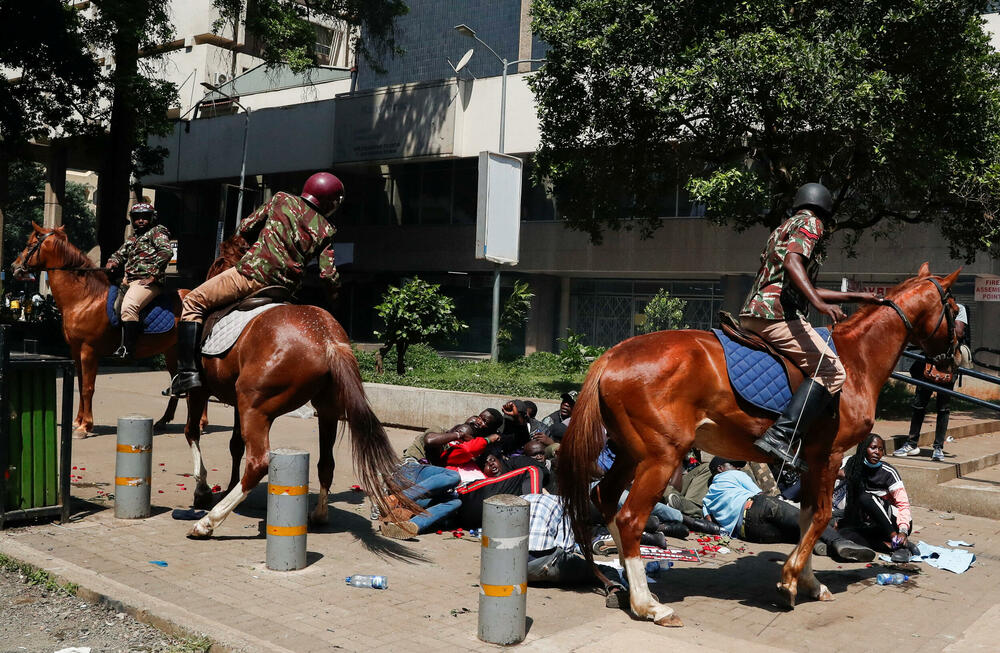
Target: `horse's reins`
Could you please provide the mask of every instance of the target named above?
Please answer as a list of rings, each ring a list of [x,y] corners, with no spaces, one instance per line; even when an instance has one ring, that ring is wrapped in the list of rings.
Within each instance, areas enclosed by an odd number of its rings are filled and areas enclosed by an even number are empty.
[[[949,342],[949,348],[947,352],[936,355],[932,359],[935,363],[953,359],[955,350],[955,341],[954,337],[955,325],[955,317],[951,311],[947,300],[952,297],[950,290],[945,290],[937,280],[933,278],[926,279],[934,284],[939,293],[943,308],[941,316],[929,334],[934,335],[943,320],[947,319]],[[899,306],[890,299],[882,298],[880,305],[891,307],[898,315],[909,333],[914,331],[913,325]],[[821,354],[814,373],[811,378],[815,379],[829,348],[833,333],[833,326],[831,326],[824,348]],[[802,438],[798,437],[795,451],[792,457],[793,461],[797,459],[801,450]],[[793,438],[797,437],[802,415],[800,411],[793,432]],[[783,458],[779,470],[779,477],[787,463]],[[812,388],[811,384],[806,391],[806,401]]]
[[[49,271],[61,271],[94,272],[101,272],[106,273],[109,271],[104,268],[99,267],[89,268],[63,266],[61,267],[44,267],[30,268],[34,270]],[[52,231],[36,239],[35,243],[31,248],[25,257],[23,267],[25,269],[29,269],[30,260],[32,256],[36,255],[39,251],[41,246],[45,239],[52,235]]]

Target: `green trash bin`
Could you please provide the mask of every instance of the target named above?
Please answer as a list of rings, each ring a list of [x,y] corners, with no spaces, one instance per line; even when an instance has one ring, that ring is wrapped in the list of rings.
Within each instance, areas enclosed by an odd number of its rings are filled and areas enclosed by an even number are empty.
[[[10,520],[56,515],[65,521],[69,516],[70,495],[71,429],[73,394],[73,365],[69,359],[45,355],[13,353],[9,352],[7,326],[0,328],[0,529]],[[63,382],[61,406],[57,404],[57,380],[61,373]],[[61,410],[61,425],[57,428],[57,410]]]

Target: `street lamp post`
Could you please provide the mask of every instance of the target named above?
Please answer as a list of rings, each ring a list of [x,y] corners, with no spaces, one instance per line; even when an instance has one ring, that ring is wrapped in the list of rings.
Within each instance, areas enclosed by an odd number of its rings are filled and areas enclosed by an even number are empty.
[[[506,103],[508,67],[522,63],[532,63],[541,62],[545,59],[521,59],[510,61],[500,55],[484,41],[478,37],[475,30],[465,24],[459,24],[453,28],[464,36],[472,38],[483,46],[502,63],[502,79],[498,153],[505,154],[505,146]],[[498,344],[500,289],[500,264],[494,263],[491,339],[491,359],[498,360]],[[457,73],[465,63],[461,63],[455,69]]]
[[[240,175],[238,201],[236,215],[237,225],[242,218],[242,212],[245,184],[245,174],[248,133],[251,110],[243,105],[235,98],[224,92],[216,86],[207,82],[201,82],[202,86],[209,90],[219,94],[228,99],[239,108],[243,109],[245,116],[245,121],[243,137],[241,170]],[[218,257],[223,233],[221,229],[217,235],[215,253],[215,257]]]

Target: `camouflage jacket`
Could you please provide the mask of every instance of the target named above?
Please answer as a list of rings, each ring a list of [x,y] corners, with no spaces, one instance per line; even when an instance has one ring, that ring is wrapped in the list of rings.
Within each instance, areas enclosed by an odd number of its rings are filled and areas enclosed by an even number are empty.
[[[761,257],[761,266],[754,281],[751,291],[739,315],[774,320],[792,319],[799,315],[804,317],[809,307],[809,303],[793,284],[784,267],[785,256],[789,253],[798,253],[807,259],[806,267],[810,280],[815,281],[820,262],[820,244],[824,231],[822,220],[811,211],[802,209],[789,218],[771,233]]]
[[[126,282],[150,277],[154,277],[157,283],[164,283],[166,269],[173,255],[169,232],[166,227],[157,223],[141,234],[132,234],[109,259],[116,268],[124,266],[124,271]]]
[[[299,197],[279,192],[271,200],[240,223],[238,233],[253,244],[236,266],[240,273],[265,285],[279,285],[294,291],[299,285],[306,263],[312,259],[318,257],[320,276],[332,293],[339,287],[339,277],[334,262],[333,237],[336,230],[325,218]]]

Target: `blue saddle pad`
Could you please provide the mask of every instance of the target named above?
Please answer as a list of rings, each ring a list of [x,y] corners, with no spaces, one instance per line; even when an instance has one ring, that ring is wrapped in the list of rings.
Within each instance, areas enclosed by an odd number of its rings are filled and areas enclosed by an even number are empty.
[[[139,313],[143,323],[143,334],[155,334],[164,333],[173,328],[176,317],[172,310],[173,302],[173,292],[164,292],[159,295]],[[109,288],[106,309],[112,327],[120,327],[120,320],[114,311],[114,306],[120,287],[112,284]]]
[[[768,412],[780,414],[791,400],[792,394],[784,366],[768,353],[763,351],[746,347],[732,340],[719,329],[711,329],[724,349],[728,374],[733,390],[748,402]],[[828,337],[829,329],[817,328],[816,330],[825,341]],[[830,339],[830,346],[836,354],[835,343]]]

